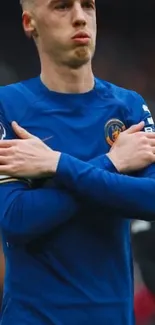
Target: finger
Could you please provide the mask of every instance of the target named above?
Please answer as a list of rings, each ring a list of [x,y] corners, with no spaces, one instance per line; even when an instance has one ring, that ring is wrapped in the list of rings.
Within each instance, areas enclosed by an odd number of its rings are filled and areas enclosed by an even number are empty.
[[[0,157],[0,166],[2,169],[4,165],[5,166],[11,163],[11,159],[12,161],[11,157],[1,156]]]
[[[12,163],[11,158],[10,161],[7,163],[6,159],[4,164],[0,163],[0,177],[1,175],[4,176],[2,175],[9,176],[16,176],[15,167]]]
[[[10,149],[10,147],[8,148],[0,148],[0,157],[4,157],[2,156],[7,157],[5,156],[9,157],[7,156],[12,156],[13,152],[12,148],[11,150],[12,146]]]
[[[14,131],[17,136],[21,139],[28,139],[36,137],[30,133],[20,126],[19,126],[17,122],[13,121],[12,124],[13,131]]]
[[[151,147],[155,147],[155,138],[153,139],[149,139],[149,143]]]
[[[144,127],[145,124],[144,121],[141,121],[140,123],[133,125],[125,131],[126,133],[130,134],[135,133],[141,131]]]
[[[149,139],[155,139],[155,132],[145,132],[145,136]]]
[[[19,143],[17,142],[22,140],[13,140],[15,139],[11,140],[0,140],[0,148],[9,148],[17,145]]]
[[[13,169],[11,165],[3,164],[1,165],[0,163],[0,175],[4,176],[2,175],[9,176],[13,176]]]

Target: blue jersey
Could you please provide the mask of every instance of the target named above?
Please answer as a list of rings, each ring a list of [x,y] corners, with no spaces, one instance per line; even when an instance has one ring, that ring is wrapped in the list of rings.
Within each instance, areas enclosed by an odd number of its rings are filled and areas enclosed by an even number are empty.
[[[120,175],[106,155],[120,132],[141,120],[145,120],[145,131],[154,132],[154,126],[152,118],[147,106],[143,100],[137,93],[123,89],[109,83],[96,79],[94,89],[86,94],[63,94],[50,91],[43,85],[39,77],[30,80],[0,88],[0,139],[11,139],[16,137],[11,128],[11,123],[14,119],[23,127],[44,141],[49,147],[62,152],[56,176],[52,178],[33,181],[25,179],[15,179],[1,175],[0,184],[0,225],[2,230],[4,251],[6,263],[6,272],[0,325],[104,325],[134,325],[133,306],[133,291],[132,260],[130,242],[130,218],[135,218],[153,220],[155,215],[155,170],[154,165],[132,176]]]

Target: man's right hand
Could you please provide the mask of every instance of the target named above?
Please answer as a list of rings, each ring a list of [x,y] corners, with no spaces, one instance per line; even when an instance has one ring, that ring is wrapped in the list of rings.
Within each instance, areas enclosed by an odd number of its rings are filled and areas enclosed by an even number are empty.
[[[155,133],[151,132],[146,132],[142,131],[144,127],[144,122],[140,122],[139,124],[131,126],[130,128],[120,134],[112,147],[110,151],[107,155],[114,165],[119,172],[122,173],[128,174],[134,171],[136,171],[144,168],[155,162]]]

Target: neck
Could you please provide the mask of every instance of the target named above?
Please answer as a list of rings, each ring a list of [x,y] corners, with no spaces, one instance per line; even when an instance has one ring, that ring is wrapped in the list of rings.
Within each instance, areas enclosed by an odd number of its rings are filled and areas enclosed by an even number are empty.
[[[84,93],[88,92],[93,89],[94,85],[94,78],[91,65],[91,61],[81,67],[77,69],[71,69],[70,67],[66,66],[59,66],[55,64],[49,60],[45,59],[47,60],[41,60],[41,79],[48,89],[58,92],[65,93]]]

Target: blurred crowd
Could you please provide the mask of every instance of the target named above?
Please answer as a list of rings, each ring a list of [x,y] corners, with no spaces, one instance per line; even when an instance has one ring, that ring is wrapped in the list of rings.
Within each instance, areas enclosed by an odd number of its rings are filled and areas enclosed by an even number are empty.
[[[132,89],[138,92],[144,97],[148,104],[154,118],[155,118],[155,22],[153,14],[153,1],[149,0],[144,6],[138,0],[125,4],[120,0],[116,4],[114,0],[108,1],[98,1],[98,32],[97,49],[93,64],[94,66],[94,71],[97,76],[126,88]],[[36,50],[32,42],[25,37],[21,26],[21,13],[16,1],[10,2],[10,12],[4,7],[4,11],[1,9],[0,26],[1,49],[0,54],[0,85],[3,85],[38,75],[40,68]],[[132,232],[133,248],[135,260],[135,306],[137,318],[137,325],[146,325],[155,324],[155,252],[154,248],[155,236],[155,226],[142,222],[134,222],[132,226]],[[4,272],[4,261],[1,246],[0,247],[0,290],[2,293],[2,288]]]

